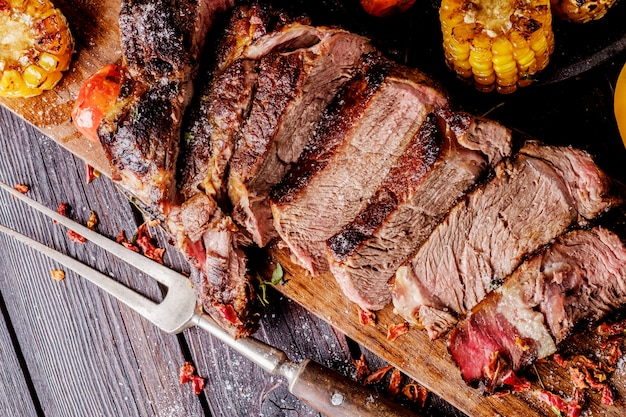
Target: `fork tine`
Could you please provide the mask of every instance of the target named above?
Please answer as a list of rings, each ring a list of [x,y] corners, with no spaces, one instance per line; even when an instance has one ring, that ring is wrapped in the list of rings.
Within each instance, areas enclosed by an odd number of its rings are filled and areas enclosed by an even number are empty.
[[[0,225],[0,232],[5,234],[40,252],[77,273],[114,297],[135,310],[154,323],[154,318],[152,313],[158,304],[154,302],[106,275],[68,256],[38,242],[1,224]]]
[[[181,274],[142,255],[132,251],[102,235],[74,221],[39,203],[23,194],[1,181],[0,182],[0,188],[4,190],[16,198],[50,218],[74,231],[105,250],[153,278],[164,285],[169,286],[183,282],[187,282],[189,280]]]

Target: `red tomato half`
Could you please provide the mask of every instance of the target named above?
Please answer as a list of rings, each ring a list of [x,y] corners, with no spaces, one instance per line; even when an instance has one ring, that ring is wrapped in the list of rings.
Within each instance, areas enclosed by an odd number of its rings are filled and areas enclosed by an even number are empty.
[[[415,2],[415,0],[360,0],[360,2],[365,11],[371,15],[379,17],[384,17],[389,16],[398,12],[403,12],[409,9]]]
[[[73,123],[77,130],[90,140],[99,143],[97,130],[101,120],[114,103],[119,95],[123,78],[122,73],[122,68],[115,64],[109,64],[99,70],[85,81],[80,90],[71,114]]]

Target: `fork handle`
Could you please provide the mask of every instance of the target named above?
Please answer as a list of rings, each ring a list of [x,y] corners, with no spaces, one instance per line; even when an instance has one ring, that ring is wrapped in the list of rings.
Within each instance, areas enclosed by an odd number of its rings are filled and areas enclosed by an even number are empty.
[[[350,417],[418,417],[418,414],[411,411],[337,372],[321,365],[314,361],[307,359],[301,363],[289,385],[290,392],[319,412],[329,417],[341,416]]]

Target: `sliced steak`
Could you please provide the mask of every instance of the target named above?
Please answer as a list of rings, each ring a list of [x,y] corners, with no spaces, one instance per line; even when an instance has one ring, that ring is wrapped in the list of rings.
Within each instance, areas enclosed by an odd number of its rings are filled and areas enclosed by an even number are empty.
[[[193,81],[197,73],[198,61],[207,32],[217,14],[232,5],[230,0],[190,0],[181,2],[140,0],[123,0],[119,20],[126,79],[117,101],[107,113],[98,128],[98,136],[112,167],[112,177],[149,209],[157,214],[167,215],[176,193],[175,181],[176,168],[183,116],[193,94]]]
[[[272,191],[272,209],[277,230],[301,265],[314,274],[325,271],[328,267],[326,256],[326,240],[338,232],[342,226],[353,220],[363,208],[408,146],[430,114],[447,106],[447,98],[433,82],[420,72],[396,65],[376,55],[369,55],[364,61],[362,72],[350,82],[327,109],[311,140],[296,164]]]
[[[479,302],[519,265],[525,256],[535,251],[572,226],[592,219],[612,205],[614,200],[607,196],[609,186],[606,179],[588,154],[571,148],[544,146],[530,141],[512,160],[506,160],[496,167],[495,178],[473,191],[455,206],[413,257],[397,271],[392,291],[394,307],[410,323],[419,323],[427,329],[431,337],[435,338],[448,330],[456,315],[463,315]]]
[[[229,217],[219,207],[213,198],[201,192],[199,192],[171,210],[167,219],[167,226],[178,250],[185,255],[192,269],[191,277],[199,299],[205,310],[235,337],[250,335],[256,328],[258,324],[257,308],[251,278],[247,270],[247,256],[241,248],[249,243]]]
[[[258,60],[242,57],[245,50],[251,43],[285,23],[287,18],[270,8],[258,5],[236,7],[222,35],[215,47],[216,53],[211,65],[202,72],[200,81],[201,87],[191,106],[192,110],[185,127],[181,162],[181,181],[180,190],[186,198],[200,191],[212,196],[224,207],[229,206],[226,187],[226,181],[228,166],[243,124],[248,115],[254,95],[258,78],[257,72]],[[273,48],[269,46],[265,53],[269,53]]]
[[[257,40],[244,53],[244,57],[257,59],[260,53],[272,45],[273,51],[259,58],[258,77],[253,103],[230,162],[228,184],[228,193],[233,206],[233,218],[249,232],[257,246],[265,246],[275,235],[268,198],[271,187],[280,181],[291,165],[296,161],[319,120],[323,110],[332,99],[340,87],[356,73],[360,56],[374,49],[366,38],[337,29],[316,28],[298,23],[294,23]]]
[[[399,266],[415,252],[457,200],[469,189],[488,168],[492,167],[511,152],[511,134],[507,129],[497,123],[458,114],[443,115],[452,122],[453,128],[441,118],[431,113],[380,187],[357,217],[327,241],[330,269],[348,298],[366,310],[379,310],[392,301],[388,283]]]
[[[269,28],[281,19],[270,9],[255,5],[235,8],[227,24],[224,33],[217,43],[210,65],[202,72],[199,82],[201,89],[194,100],[184,128],[182,152],[180,158],[179,189],[184,203],[168,217],[168,226],[177,247],[187,258],[192,267],[192,279],[203,307],[227,330],[237,337],[248,335],[256,329],[258,317],[253,297],[252,280],[247,270],[247,257],[241,246],[249,244],[239,229],[230,218],[225,187],[221,187],[234,142],[246,117],[256,83],[255,61],[241,58],[244,49],[257,38],[266,34]]]
[[[590,230],[577,230],[566,234],[557,239],[554,244],[525,262],[498,288],[473,309],[470,315],[457,326],[450,336],[448,346],[454,360],[460,368],[464,380],[471,384],[483,383],[490,393],[511,384],[513,373],[527,367],[535,360],[551,355],[577,324],[584,320],[596,321],[602,318],[610,311],[626,304],[626,248],[618,236],[606,229],[597,227]]]
[[[163,80],[185,82],[189,80],[190,76],[198,65],[198,59],[202,51],[206,35],[217,15],[234,6],[234,0],[189,0],[179,1],[167,0],[163,1],[145,0],[122,0],[119,21],[122,52],[125,63],[132,77],[148,79],[154,81]]]
[[[165,215],[176,198],[175,175],[181,122],[186,104],[180,100],[181,95],[187,95],[180,83],[166,83],[161,85],[149,86],[127,76],[123,83],[121,94],[118,98],[115,106],[105,115],[98,128],[99,140],[112,167],[112,179],[118,182],[152,212],[156,215]]]

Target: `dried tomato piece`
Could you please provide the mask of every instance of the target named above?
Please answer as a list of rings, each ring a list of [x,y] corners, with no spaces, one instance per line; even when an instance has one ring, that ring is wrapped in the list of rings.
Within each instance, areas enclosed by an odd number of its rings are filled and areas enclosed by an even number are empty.
[[[366,362],[364,354],[361,354],[360,358],[358,359],[353,360],[354,363],[356,368],[356,377],[357,381],[362,382],[366,379],[366,377],[370,375],[371,372]]]
[[[376,315],[374,312],[367,310],[363,309],[359,309],[359,320],[360,324],[366,326],[366,325],[370,325],[374,326],[376,323]]]
[[[567,412],[568,402],[560,396],[550,392],[546,390],[540,390],[537,394],[539,399],[560,412]]]
[[[195,368],[191,362],[186,362],[180,367],[179,372],[179,379],[181,384],[184,384],[192,381],[195,374]]]
[[[582,411],[584,404],[584,398],[583,391],[575,390],[573,399],[568,402],[566,413],[566,417],[579,417]]]
[[[518,376],[510,369],[502,378],[502,383],[506,385],[510,386],[513,392],[523,392],[531,390],[531,383],[526,378]]]
[[[400,393],[401,389],[401,385],[403,381],[403,377],[400,371],[396,368],[394,368],[392,372],[389,384],[388,390],[389,394],[393,397],[397,396]]]
[[[90,184],[95,179],[100,177],[100,172],[94,168],[94,167],[89,164],[85,164],[86,178],[86,184]]]
[[[84,243],[86,242],[86,238],[76,232],[72,230],[68,230],[67,233],[68,236],[72,242],[79,243]]]
[[[21,183],[19,183],[14,186],[14,188],[15,190],[23,194],[26,194],[29,190],[29,186]]]
[[[365,379],[364,383],[367,385],[375,383],[380,382],[391,369],[393,369],[393,366],[389,365],[388,365],[377,370],[372,373]]]
[[[605,341],[600,344],[600,347],[603,351],[606,357],[606,360],[609,365],[615,366],[623,354],[621,346],[623,339],[622,337],[616,337],[614,336]]]
[[[601,391],[601,400],[602,404],[607,405],[613,405],[614,403],[614,396],[613,389],[607,385],[604,385],[604,386]]]
[[[137,235],[136,243],[141,249],[144,255],[149,258],[159,263],[163,264],[163,256],[165,249],[156,247],[153,242],[147,231],[147,226],[144,224],[138,228]]]
[[[626,327],[626,319],[618,322],[612,323],[604,323],[600,324],[597,328],[597,333],[602,336],[613,336],[625,333]]]
[[[192,386],[194,394],[199,395],[201,394],[205,387],[205,379],[199,376],[195,375],[194,376],[192,380]]]
[[[388,341],[393,341],[402,335],[407,333],[409,329],[408,323],[404,322],[403,323],[397,324],[393,324],[389,325],[387,335],[387,337],[386,337]]]
[[[68,214],[70,209],[69,205],[63,202],[60,202],[56,210],[57,213],[63,216],[68,217]]]
[[[556,353],[552,355],[553,360],[561,367],[563,368],[567,366],[568,362],[563,358],[561,354]]]

